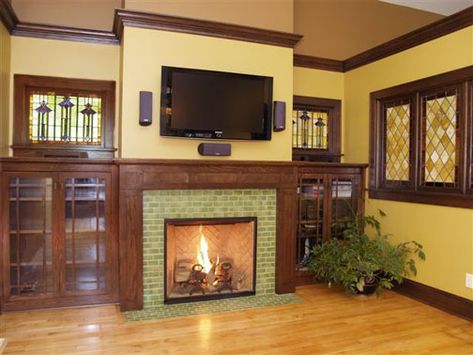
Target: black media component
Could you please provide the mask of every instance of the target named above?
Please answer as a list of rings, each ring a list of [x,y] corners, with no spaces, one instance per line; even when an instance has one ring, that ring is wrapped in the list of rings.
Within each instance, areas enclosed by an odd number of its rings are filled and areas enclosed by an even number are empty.
[[[281,131],[285,130],[286,126],[286,103],[281,101],[275,101],[274,104],[274,126],[273,128],[275,132]]]
[[[200,155],[209,156],[230,156],[231,154],[231,144],[215,143],[201,143],[198,147],[198,151]]]
[[[273,78],[261,76],[211,71],[170,67],[162,66],[160,121],[160,136],[168,136],[207,139],[258,140],[270,140],[272,131],[272,96]]]
[[[140,91],[140,105],[139,120],[139,124],[142,126],[147,126],[151,125],[152,121],[152,92],[148,91]]]

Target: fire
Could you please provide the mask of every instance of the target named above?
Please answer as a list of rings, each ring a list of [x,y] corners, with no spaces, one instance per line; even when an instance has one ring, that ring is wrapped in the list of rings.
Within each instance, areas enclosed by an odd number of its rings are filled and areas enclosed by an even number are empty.
[[[203,233],[201,231],[200,241],[198,246],[197,247],[197,263],[203,266],[203,271],[208,274],[212,268],[212,264],[209,257],[208,250],[209,248],[206,240]]]

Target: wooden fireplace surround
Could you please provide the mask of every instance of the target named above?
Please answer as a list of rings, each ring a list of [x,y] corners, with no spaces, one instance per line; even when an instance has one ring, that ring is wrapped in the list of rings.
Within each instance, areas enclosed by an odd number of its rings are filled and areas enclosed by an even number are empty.
[[[295,292],[296,279],[295,274],[295,265],[297,202],[297,186],[299,177],[303,174],[349,174],[362,176],[361,186],[364,187],[364,171],[366,164],[311,163],[307,162],[278,162],[199,160],[151,160],[129,159],[102,160],[51,158],[0,158],[0,172],[27,172],[31,174],[37,172],[66,171],[75,172],[107,169],[113,174],[112,201],[118,199],[118,203],[113,203],[112,223],[114,231],[118,228],[118,263],[119,285],[115,285],[119,290],[118,300],[122,311],[143,309],[143,191],[165,189],[235,189],[248,188],[277,189],[276,220],[276,294]],[[1,218],[5,222],[6,214]],[[3,235],[3,239],[9,236]]]
[[[334,168],[340,172],[356,175],[367,166],[363,164],[311,163],[301,162],[209,161],[201,160],[140,160],[120,159],[115,161],[119,168],[119,228],[120,262],[120,310],[134,310],[143,308],[143,219],[142,192],[146,190],[169,189],[231,189],[246,188],[277,189],[276,214],[276,294],[295,292],[295,245],[297,209],[297,185],[299,175],[304,173],[333,174]]]

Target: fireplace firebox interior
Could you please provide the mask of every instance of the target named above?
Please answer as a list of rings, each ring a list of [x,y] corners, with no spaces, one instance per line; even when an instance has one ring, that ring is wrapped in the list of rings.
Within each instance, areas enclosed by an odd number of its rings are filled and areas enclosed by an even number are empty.
[[[256,217],[239,217],[235,218],[175,219],[165,219],[165,303],[174,303],[252,295],[255,295],[256,273]]]

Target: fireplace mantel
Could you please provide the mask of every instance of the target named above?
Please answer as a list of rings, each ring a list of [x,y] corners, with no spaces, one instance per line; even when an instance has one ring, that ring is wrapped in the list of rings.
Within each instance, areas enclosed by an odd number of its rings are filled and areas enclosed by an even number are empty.
[[[294,265],[297,205],[297,184],[299,175],[305,173],[333,173],[338,170],[348,173],[358,174],[365,164],[313,163],[301,162],[269,162],[247,161],[195,160],[167,160],[119,159],[114,162],[119,165],[119,217],[120,271],[120,307],[123,311],[143,309],[143,190],[178,189],[199,189],[272,188],[277,190],[276,207],[276,293],[290,293],[295,291],[295,270]]]

